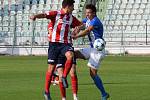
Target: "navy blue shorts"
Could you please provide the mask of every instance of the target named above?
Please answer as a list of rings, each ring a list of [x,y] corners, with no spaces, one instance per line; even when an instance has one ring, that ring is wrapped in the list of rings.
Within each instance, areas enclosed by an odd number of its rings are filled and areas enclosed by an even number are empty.
[[[66,57],[63,55],[59,55],[57,62],[57,67],[56,65],[57,68],[62,67],[64,67],[66,61]],[[73,64],[76,64],[76,60],[75,55],[73,59]]]
[[[66,59],[65,55],[60,54],[58,57],[57,62],[56,68],[57,66],[57,68],[62,67],[64,67],[66,60]]]
[[[71,44],[57,43],[53,42],[49,42],[48,55],[48,64],[58,64],[66,61],[63,59],[65,57],[65,53],[68,51],[70,51],[74,52],[74,49]]]

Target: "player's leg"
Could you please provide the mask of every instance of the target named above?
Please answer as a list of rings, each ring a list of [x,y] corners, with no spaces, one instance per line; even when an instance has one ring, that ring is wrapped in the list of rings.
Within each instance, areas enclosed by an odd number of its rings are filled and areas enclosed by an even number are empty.
[[[78,80],[76,70],[76,58],[81,59],[86,59],[87,55],[85,58],[83,51],[82,53],[78,50],[73,51],[75,52],[73,62],[72,67],[70,71],[71,80],[72,90],[74,100],[78,100],[77,96],[78,90]],[[84,51],[86,50],[81,50]]]
[[[71,66],[70,74],[71,78],[72,90],[74,100],[78,100],[77,97],[78,85],[78,81],[76,71],[76,60],[74,57],[72,68]],[[58,60],[58,65],[57,63],[56,69],[60,67],[63,66],[64,66],[66,59],[66,57],[62,55],[59,55]],[[59,73],[60,73],[60,76],[62,76],[61,69]],[[60,92],[62,90],[60,85]],[[63,91],[60,93],[63,94]],[[59,71],[57,70],[56,70],[57,72]],[[60,66],[60,65],[61,65],[62,66]],[[55,83],[55,80],[54,81]]]
[[[59,78],[59,86],[62,99],[62,100],[66,100],[66,89],[63,84],[62,80],[64,68],[64,66],[66,59],[65,55],[61,54],[60,54],[58,58],[57,67],[56,65],[57,69]]]
[[[70,72],[72,85],[72,89],[74,100],[78,100],[75,98],[77,98],[78,86],[78,82],[76,70],[76,59],[87,59],[89,56],[89,49],[88,51],[86,47],[85,49],[77,50],[73,51],[75,52],[74,55],[73,64],[71,69]]]
[[[45,93],[44,94],[45,100],[51,100],[50,93],[50,88],[51,80],[53,72],[55,66],[50,64],[48,64],[48,69],[46,73],[45,82]]]
[[[106,98],[102,100],[107,100],[106,96],[107,97],[108,97],[108,93],[106,92],[102,82],[101,77],[97,74],[97,70],[92,68],[90,68],[90,75],[94,82],[94,83],[99,90],[100,90],[102,97],[102,98]]]
[[[77,96],[78,88],[78,80],[76,72],[76,64],[73,64],[71,69],[70,72],[71,79],[72,91],[74,100],[78,100]]]
[[[57,64],[56,66],[53,73],[51,81],[51,84],[56,85],[60,84],[59,83],[59,77],[57,69]]]
[[[60,67],[57,68],[57,69],[59,76],[59,84],[60,92],[62,100],[66,100],[66,88],[64,87],[62,82],[63,70],[62,66]]]
[[[86,60],[86,57],[85,57],[83,52],[85,51],[82,49],[81,50],[77,50],[73,51],[75,52],[75,55],[74,55],[76,59],[82,59]],[[86,54],[85,53],[85,55],[86,55]]]
[[[65,54],[66,57],[66,61],[63,75],[64,77],[68,77],[67,76],[72,66],[72,61],[74,54],[72,51],[67,51]]]
[[[52,76],[55,66],[57,62],[58,54],[59,51],[55,48],[57,46],[53,43],[49,43],[48,56],[48,68],[46,72],[45,83],[45,93],[44,94],[45,100],[51,100],[50,95],[50,85]]]
[[[63,84],[65,88],[68,88],[68,84],[66,79],[68,74],[69,73],[72,66],[72,63],[74,55],[74,48],[70,45],[68,45],[64,44],[64,46],[61,51],[62,54],[65,55],[66,59],[64,70],[62,80]]]
[[[98,69],[100,66],[101,61],[104,57],[105,56],[103,52],[98,51],[94,50],[91,50],[90,56],[89,60],[88,65],[90,68],[90,75],[94,82],[96,86],[99,90],[100,91],[102,96],[102,100],[107,100],[107,99],[109,96],[107,92],[106,92],[102,82],[101,78],[97,73]]]

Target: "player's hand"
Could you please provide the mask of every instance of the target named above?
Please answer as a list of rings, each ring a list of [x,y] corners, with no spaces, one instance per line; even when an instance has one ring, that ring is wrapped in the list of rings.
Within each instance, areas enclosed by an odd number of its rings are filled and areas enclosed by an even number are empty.
[[[80,32],[80,28],[79,27],[75,27],[73,31],[74,34],[78,34]]]
[[[72,37],[75,41],[78,37],[79,39],[79,33],[77,34],[72,34]]]
[[[33,16],[30,16],[30,19],[34,21],[36,20],[36,18],[33,14]]]
[[[80,28],[79,27],[75,27],[73,31],[72,32],[72,37],[73,39],[77,39],[78,37],[79,31],[80,33]]]
[[[72,34],[72,37],[74,40],[77,39],[77,34]]]

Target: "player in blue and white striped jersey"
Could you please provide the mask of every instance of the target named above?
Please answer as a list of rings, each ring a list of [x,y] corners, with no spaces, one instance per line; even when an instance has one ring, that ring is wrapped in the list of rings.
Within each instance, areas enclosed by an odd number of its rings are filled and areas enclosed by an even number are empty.
[[[88,36],[90,43],[90,47],[88,48],[84,48],[80,50],[75,51],[75,55],[77,58],[88,59],[88,64],[87,64],[90,69],[90,75],[98,89],[100,90],[102,96],[102,100],[107,100],[109,96],[109,94],[105,91],[102,81],[100,77],[97,73],[98,69],[100,66],[102,60],[105,56],[105,51],[104,49],[100,51],[93,47],[93,44],[96,39],[103,39],[104,41],[103,36],[103,25],[100,20],[96,15],[96,7],[94,5],[90,4],[86,5],[86,18],[82,21],[85,25],[85,30],[84,30],[79,33],[79,32],[81,28],[82,27],[76,27],[76,28],[72,37],[75,39],[79,38],[80,37],[84,37],[82,36],[88,35]]]

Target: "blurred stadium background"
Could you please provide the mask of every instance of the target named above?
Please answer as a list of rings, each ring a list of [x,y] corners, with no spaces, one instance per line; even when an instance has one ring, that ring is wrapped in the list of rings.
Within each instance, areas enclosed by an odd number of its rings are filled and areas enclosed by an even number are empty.
[[[84,16],[84,8],[87,3],[93,3],[97,8],[97,14],[101,19],[104,25],[104,37],[107,43],[106,49],[108,54],[150,54],[150,0],[75,0],[75,9],[72,14],[81,20]],[[62,0],[1,0],[0,3],[0,54],[7,55],[7,54],[12,55],[43,55],[47,54],[48,41],[47,40],[47,28],[48,20],[44,19],[39,19],[34,22],[29,19],[29,15],[30,16],[34,14],[52,10],[60,9],[61,7]],[[77,48],[85,46],[88,44],[88,39],[85,37],[74,41],[74,46]]]

